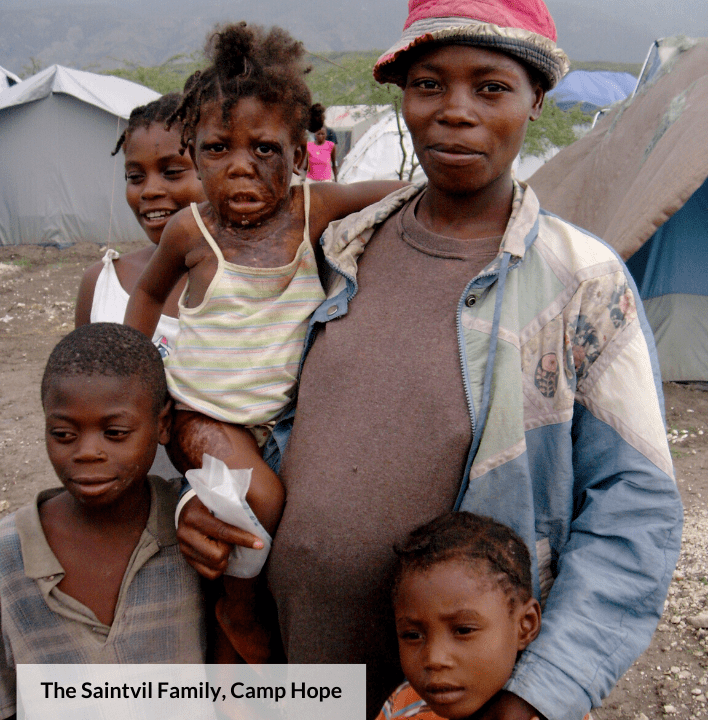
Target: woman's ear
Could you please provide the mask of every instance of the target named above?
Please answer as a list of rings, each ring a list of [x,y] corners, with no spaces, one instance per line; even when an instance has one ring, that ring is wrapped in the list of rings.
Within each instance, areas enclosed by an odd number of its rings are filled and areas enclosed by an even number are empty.
[[[518,625],[518,639],[517,650],[522,652],[538,635],[541,628],[541,609],[538,601],[533,597],[517,608],[516,613]]]
[[[534,89],[535,100],[528,118],[532,121],[538,120],[542,112],[545,95],[545,92],[539,83]]]

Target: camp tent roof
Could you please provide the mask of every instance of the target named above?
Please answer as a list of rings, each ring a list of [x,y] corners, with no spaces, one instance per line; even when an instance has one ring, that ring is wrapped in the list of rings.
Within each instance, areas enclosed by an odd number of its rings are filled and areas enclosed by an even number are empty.
[[[127,119],[134,107],[145,104],[159,97],[158,93],[145,87],[121,78],[75,70],[58,65],[54,65],[5,90],[0,96],[0,109],[20,105],[44,98],[53,93],[67,94],[119,117]]]
[[[21,81],[19,77],[10,71],[0,66],[0,91],[10,87]]]
[[[609,106],[628,97],[633,91],[637,83],[637,78],[627,72],[593,71],[576,70],[571,72],[562,79],[559,84],[548,93],[548,97],[552,97],[560,108],[565,110],[579,104],[584,111],[589,112]]]
[[[638,89],[636,94],[604,116],[591,132],[560,152],[529,179],[529,183],[538,195],[542,206],[605,239],[626,259],[639,249],[673,214],[677,212],[703,183],[708,172],[708,39],[690,41],[681,38],[662,40],[662,47],[667,58]]]
[[[126,80],[53,66],[0,93],[0,164],[4,179],[0,186],[0,245],[45,244],[64,246],[80,241],[102,243],[145,238],[124,198],[123,157],[109,155],[127,124],[126,119],[134,107],[158,99],[159,93]]]

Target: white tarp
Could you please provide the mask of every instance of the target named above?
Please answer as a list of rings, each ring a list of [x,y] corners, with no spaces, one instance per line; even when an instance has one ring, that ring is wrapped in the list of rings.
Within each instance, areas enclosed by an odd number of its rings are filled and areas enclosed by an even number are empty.
[[[95,106],[115,116],[127,119],[134,107],[145,104],[159,97],[158,93],[138,84],[116,77],[91,73],[72,69],[57,65],[54,65],[13,86],[0,96],[0,109],[43,99],[53,93],[63,93]]]
[[[21,82],[20,78],[16,75],[10,71],[0,66],[0,92],[12,86],[17,83]]]
[[[394,111],[390,110],[385,116],[367,130],[346,157],[340,168],[339,181],[349,183],[370,180],[399,179],[399,172],[403,158],[400,135]],[[416,181],[424,178],[423,170],[418,165],[411,179],[409,175],[413,153],[413,149],[410,135],[401,116],[400,123],[403,133],[403,140],[407,155],[407,159],[404,169],[403,179]]]

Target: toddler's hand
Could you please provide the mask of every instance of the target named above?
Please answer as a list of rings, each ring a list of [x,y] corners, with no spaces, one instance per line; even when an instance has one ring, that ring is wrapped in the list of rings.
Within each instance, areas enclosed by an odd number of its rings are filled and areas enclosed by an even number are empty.
[[[227,567],[229,553],[234,545],[258,549],[263,547],[263,542],[257,537],[243,530],[227,524],[215,518],[197,497],[193,497],[185,505],[181,512],[178,523],[177,536],[180,549],[189,564],[206,578],[212,580],[221,576]]]

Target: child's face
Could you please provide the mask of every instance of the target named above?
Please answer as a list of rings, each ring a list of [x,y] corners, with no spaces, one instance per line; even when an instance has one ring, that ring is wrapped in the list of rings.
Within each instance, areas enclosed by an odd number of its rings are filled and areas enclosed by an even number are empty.
[[[67,491],[82,505],[94,508],[109,506],[127,493],[132,494],[140,491],[153,461],[158,443],[167,443],[169,426],[167,405],[156,417],[151,396],[140,379],[101,375],[57,376],[49,387],[44,399],[46,444],[48,455],[57,475]]]
[[[204,192],[191,159],[187,153],[180,155],[180,135],[178,130],[166,131],[161,123],[154,123],[146,127],[138,127],[130,133],[124,146],[126,182],[126,199],[142,228],[152,242],[158,244],[165,226],[172,215],[192,202],[200,202],[205,199]]]
[[[221,106],[217,103],[210,103],[204,107],[190,149],[207,197],[224,227],[256,226],[276,214],[288,199],[293,167],[300,165],[306,148],[293,141],[290,123],[284,109],[263,103],[256,97],[244,97],[232,107],[229,125],[223,124]]]
[[[402,670],[412,686],[437,715],[458,720],[471,715],[502,689],[512,672],[518,652],[526,647],[537,634],[540,626],[540,610],[535,599],[511,608],[509,599],[486,570],[475,569],[468,561],[453,559],[435,565],[426,570],[406,572],[402,578],[394,605],[395,618]]]
[[[323,128],[319,129],[314,135],[317,144],[322,144],[325,142],[326,138],[326,130]]]
[[[541,88],[533,85],[524,66],[501,52],[457,45],[448,45],[432,49],[415,60],[409,68],[403,98],[403,114],[411,134],[415,151],[432,187],[445,193],[458,196],[474,194],[501,181],[510,182],[512,163],[521,148],[529,120],[536,120],[541,113],[544,94]]]

